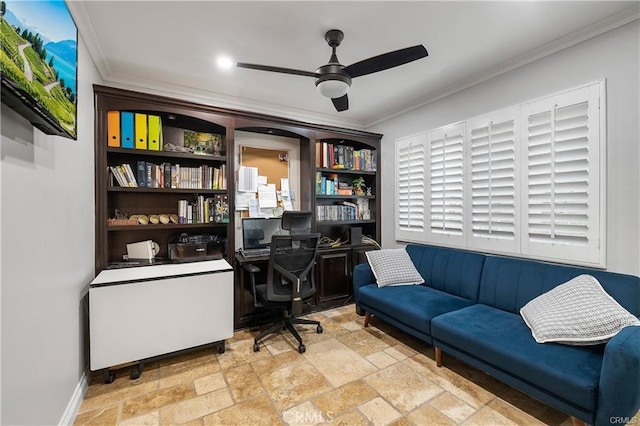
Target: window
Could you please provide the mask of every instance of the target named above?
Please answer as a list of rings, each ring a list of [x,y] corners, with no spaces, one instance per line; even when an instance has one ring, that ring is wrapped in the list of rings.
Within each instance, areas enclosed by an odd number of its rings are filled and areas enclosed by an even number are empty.
[[[592,85],[587,87],[524,105],[521,113],[527,153],[521,168],[523,179],[528,183],[523,192],[526,202],[523,207],[524,222],[522,252],[549,259],[562,259],[599,264],[604,264],[600,247],[600,166],[599,85]]]
[[[426,169],[426,134],[422,133],[396,141],[396,168],[397,172],[396,187],[396,204],[397,208],[396,221],[396,234],[397,238],[412,240],[419,240],[424,239],[425,231],[425,207]]]
[[[429,148],[429,174],[430,178],[429,189],[429,237],[432,241],[453,244],[460,244],[464,242],[463,237],[463,186],[464,154],[463,150],[464,138],[464,123],[449,126],[429,132],[428,136]]]
[[[599,82],[581,88],[487,114],[456,124],[397,141],[397,176],[398,218],[395,237],[399,240],[435,243],[484,251],[601,267],[605,266],[604,233],[604,204],[602,194],[604,186],[604,114],[601,101],[604,83]],[[415,179],[416,190],[411,189]]]
[[[518,250],[518,234],[516,230],[518,215],[516,188],[516,132],[514,108],[509,108],[469,120],[467,138],[470,151],[467,156],[469,165],[467,179],[469,183],[468,200],[469,209],[468,220],[470,233],[468,239],[468,246],[476,248],[488,248],[499,251],[514,252]]]

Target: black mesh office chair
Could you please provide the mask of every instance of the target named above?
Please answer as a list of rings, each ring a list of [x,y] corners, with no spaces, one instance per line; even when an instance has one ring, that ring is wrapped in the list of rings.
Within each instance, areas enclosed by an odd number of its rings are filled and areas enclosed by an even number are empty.
[[[259,342],[263,338],[284,328],[288,329],[298,342],[298,352],[303,353],[307,350],[293,324],[301,324],[316,325],[317,334],[323,331],[319,321],[297,318],[302,312],[303,302],[313,296],[316,291],[313,270],[320,233],[296,235],[274,235],[272,238],[266,283],[262,284],[255,284],[256,273],[251,272],[251,282],[255,305],[278,309],[281,313],[280,319],[259,334],[254,340],[253,349],[255,353],[260,350]]]

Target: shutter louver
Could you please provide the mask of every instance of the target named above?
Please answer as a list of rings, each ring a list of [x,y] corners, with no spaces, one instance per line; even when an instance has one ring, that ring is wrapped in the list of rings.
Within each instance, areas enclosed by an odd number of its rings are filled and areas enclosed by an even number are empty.
[[[464,153],[463,149],[464,135],[464,126],[460,124],[438,130],[431,133],[429,148],[430,152],[430,183],[429,187],[430,215],[429,224],[430,236],[437,242],[446,242],[452,244],[463,244],[463,204],[464,194],[463,175]]]
[[[397,216],[396,221],[396,238],[401,240],[420,241],[424,240],[425,224],[425,188],[426,166],[425,162],[426,148],[426,135],[422,134],[396,141],[396,168],[397,172],[396,185]]]
[[[589,183],[587,102],[556,109],[530,117],[529,122],[530,145],[529,150],[529,237],[534,240],[586,245],[588,241],[589,218],[588,213],[588,195]]]
[[[516,225],[516,136],[513,109],[500,111],[487,116],[474,119],[469,121],[470,163],[470,228],[469,245],[478,247],[509,251],[517,250]]]
[[[585,262],[601,265],[603,255],[600,247],[599,154],[599,113],[598,109],[599,85],[590,86],[530,104],[523,108],[523,121],[527,135],[525,142],[527,146],[526,162],[523,166],[523,177],[527,179],[526,225],[523,236],[523,253],[558,259]]]

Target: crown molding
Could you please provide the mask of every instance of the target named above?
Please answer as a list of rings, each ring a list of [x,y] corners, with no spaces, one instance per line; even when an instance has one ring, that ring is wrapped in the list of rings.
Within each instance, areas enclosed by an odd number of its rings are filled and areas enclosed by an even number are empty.
[[[365,129],[424,106],[491,79],[568,48],[637,20],[640,19],[640,4],[635,4],[634,6],[596,22],[579,30],[550,42],[526,53],[507,60],[480,73],[434,92],[414,103],[402,109],[389,114],[379,116],[365,123]]]
[[[103,79],[107,76],[111,74],[105,55],[94,29],[93,23],[83,2],[79,1],[67,1],[66,4],[78,29],[78,33],[87,47],[90,56],[99,74]]]

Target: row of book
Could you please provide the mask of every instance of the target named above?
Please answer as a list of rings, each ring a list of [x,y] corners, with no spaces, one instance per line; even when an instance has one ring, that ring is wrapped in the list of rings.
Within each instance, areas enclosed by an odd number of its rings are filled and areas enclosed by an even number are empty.
[[[335,144],[323,142],[316,142],[316,155],[315,160],[317,168],[326,168],[350,170],[369,171],[377,171],[377,150],[365,149],[356,150],[354,147],[341,144]]]
[[[214,189],[226,190],[227,186],[226,172],[226,164],[216,167],[205,165],[197,167],[189,167],[168,163],[156,164],[144,161],[137,161],[135,174],[130,164],[125,164],[108,167],[120,187],[128,187],[167,188],[188,189]]]
[[[345,201],[340,204],[326,205],[320,205],[316,206],[316,217],[317,221],[341,221],[364,220],[369,220],[370,218],[369,199],[359,199],[357,203]]]
[[[215,194],[214,196],[205,198],[203,195],[196,196],[194,201],[184,200],[178,200],[178,223],[184,224],[205,223],[229,223],[229,208],[228,195],[224,194]]]
[[[108,146],[113,147],[159,151],[163,150],[163,137],[161,116],[123,111],[107,111],[107,120]]]
[[[324,175],[320,172],[316,172],[316,195],[353,195],[353,187],[345,182],[339,182],[337,174]]]

